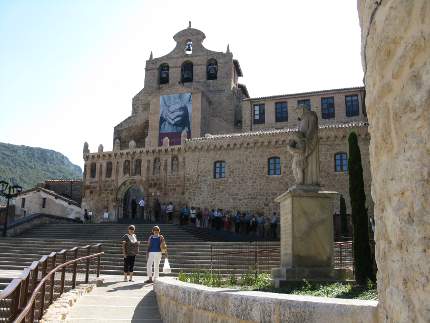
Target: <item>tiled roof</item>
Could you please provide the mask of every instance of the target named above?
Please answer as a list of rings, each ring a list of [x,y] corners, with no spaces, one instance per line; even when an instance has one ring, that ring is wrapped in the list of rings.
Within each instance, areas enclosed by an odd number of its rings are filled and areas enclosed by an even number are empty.
[[[69,204],[79,207],[79,204],[73,200],[70,199],[58,194],[53,191],[40,187],[34,187],[34,188],[24,191],[19,195],[21,195],[29,193],[36,191],[43,191],[43,192],[52,196],[57,199],[63,200],[63,201],[68,203]]]
[[[221,139],[232,138],[248,137],[255,136],[276,134],[285,133],[289,133],[297,131],[297,128],[286,128],[282,129],[274,129],[254,131],[241,133],[222,134],[218,135],[212,135],[208,134],[204,137],[189,139],[186,141],[191,143],[200,141]],[[336,129],[347,128],[364,127],[368,126],[368,122],[356,121],[358,122],[340,123],[321,125],[319,125],[319,129]]]
[[[295,93],[287,94],[274,95],[270,96],[257,97],[245,99],[243,100],[251,100],[251,101],[267,99],[274,99],[287,97],[306,96],[321,94],[332,92],[336,92],[355,91],[362,90],[366,89],[362,86],[357,87],[343,88],[324,90],[320,90],[308,92]]]

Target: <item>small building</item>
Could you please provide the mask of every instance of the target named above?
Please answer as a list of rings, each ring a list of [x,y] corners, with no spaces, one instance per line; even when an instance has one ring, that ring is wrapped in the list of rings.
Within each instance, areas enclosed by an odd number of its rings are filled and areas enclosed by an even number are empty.
[[[72,219],[78,219],[83,220],[83,211],[77,202],[58,194],[53,191],[40,187],[36,187],[23,192],[16,198],[15,205],[15,218],[18,219],[27,216],[37,214],[46,214],[64,217]]]
[[[38,184],[38,186],[54,192],[62,196],[70,199],[81,205],[82,198],[81,194],[82,190],[82,179],[51,179],[47,180],[43,183]]]

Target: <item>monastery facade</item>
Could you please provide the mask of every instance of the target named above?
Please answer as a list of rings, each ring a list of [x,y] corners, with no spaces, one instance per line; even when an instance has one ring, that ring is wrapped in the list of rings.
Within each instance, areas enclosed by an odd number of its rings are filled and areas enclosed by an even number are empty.
[[[106,210],[116,219],[127,218],[131,220],[140,216],[136,209],[139,201],[144,198],[146,206],[151,207],[157,198],[161,203],[173,202],[178,208],[185,204],[189,206],[270,213],[279,210],[279,205],[273,200],[294,183],[291,167],[292,157],[287,151],[286,144],[297,125],[296,106],[303,105],[317,113],[320,127],[320,169],[322,189],[336,191],[344,195],[349,210],[347,158],[349,133],[353,131],[357,133],[362,156],[367,203],[371,215],[373,208],[370,192],[369,137],[364,101],[365,91],[360,87],[251,98],[245,85],[238,82],[243,73],[241,67],[228,48],[225,52],[210,51],[203,46],[204,33],[190,26],[174,35],[176,46],[169,54],[155,59],[152,54],[147,62],[144,88],[133,98],[131,115],[114,128],[113,141],[113,151],[103,151],[101,144],[97,152],[90,152],[85,143],[83,155],[85,161],[82,207],[92,211],[99,220]]]

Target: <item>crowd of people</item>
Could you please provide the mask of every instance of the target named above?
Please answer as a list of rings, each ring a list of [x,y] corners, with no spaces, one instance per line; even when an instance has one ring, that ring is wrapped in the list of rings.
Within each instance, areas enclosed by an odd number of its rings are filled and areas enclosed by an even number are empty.
[[[279,227],[280,219],[278,214],[274,212],[270,215],[265,215],[258,212],[246,212],[218,209],[201,208],[192,206],[188,208],[187,204],[177,211],[172,201],[167,204],[159,204],[159,213],[156,206],[154,212],[155,219],[171,223],[174,221],[174,214],[178,214],[179,224],[182,225],[191,224],[198,228],[221,230],[232,232],[240,234],[254,235],[261,238],[276,239],[279,237]]]

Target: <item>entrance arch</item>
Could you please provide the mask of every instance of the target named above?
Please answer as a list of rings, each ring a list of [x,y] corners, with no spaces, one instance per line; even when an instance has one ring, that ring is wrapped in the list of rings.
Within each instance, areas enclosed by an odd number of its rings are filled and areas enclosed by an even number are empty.
[[[143,208],[139,207],[139,203],[142,199],[146,202],[143,186],[139,184],[134,180],[130,179],[122,183],[119,187],[116,194],[118,221],[126,220],[128,222],[134,220],[138,221],[143,219]]]
[[[137,186],[132,186],[125,192],[122,205],[123,211],[123,219],[129,219],[133,220],[138,219],[143,219],[143,208],[139,205],[139,201],[144,200],[144,195],[142,190]]]

